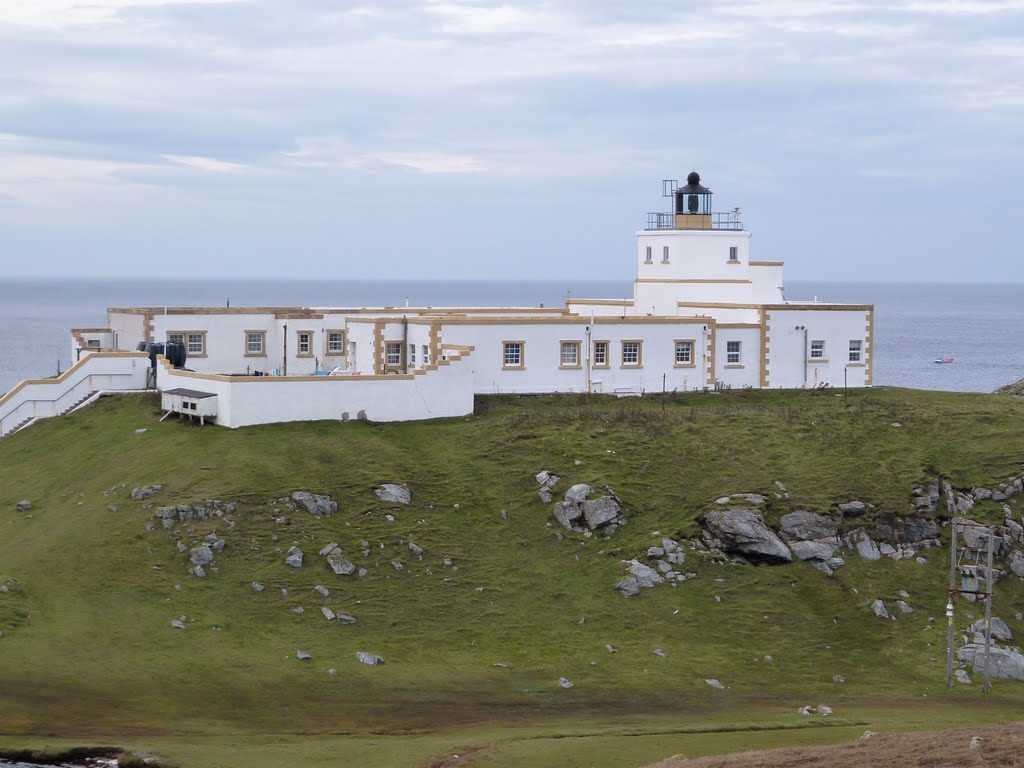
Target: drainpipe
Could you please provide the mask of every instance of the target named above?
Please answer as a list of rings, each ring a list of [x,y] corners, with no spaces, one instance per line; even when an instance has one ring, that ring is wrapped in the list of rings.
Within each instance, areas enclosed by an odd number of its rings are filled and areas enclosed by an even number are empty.
[[[284,325],[283,360],[283,375],[287,377],[288,353],[288,325],[286,322]]]
[[[402,322],[403,326],[402,358],[404,362],[403,371],[405,375],[409,373],[408,337],[408,325],[407,316],[403,316]]]
[[[592,345],[591,341],[592,333],[592,328],[589,324],[585,329],[586,347],[585,367],[586,383],[586,390],[589,395],[591,392],[591,349]]]
[[[808,356],[808,350],[807,346],[808,342],[808,332],[805,326],[796,326],[797,331],[803,330],[803,385],[805,388],[807,384],[808,366],[807,360]]]

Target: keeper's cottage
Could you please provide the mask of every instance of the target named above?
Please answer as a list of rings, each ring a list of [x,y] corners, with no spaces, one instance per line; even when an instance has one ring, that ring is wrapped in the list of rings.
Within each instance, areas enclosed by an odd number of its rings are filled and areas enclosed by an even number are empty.
[[[365,417],[378,422],[470,414],[475,394],[568,392],[630,394],[734,388],[799,388],[831,385],[870,386],[872,382],[873,306],[789,301],[783,297],[783,262],[751,259],[750,238],[736,211],[713,212],[711,192],[693,171],[682,186],[672,179],[661,182],[669,211],[647,214],[645,228],[637,233],[633,299],[571,298],[562,307],[358,308],[324,307],[127,307],[109,308],[107,328],[72,329],[74,371],[91,376],[87,389],[141,387],[200,392],[216,423],[233,427],[266,422]],[[0,400],[0,434],[15,422],[4,410],[23,388],[38,389],[41,384],[27,381]],[[90,357],[98,371],[87,373]]]

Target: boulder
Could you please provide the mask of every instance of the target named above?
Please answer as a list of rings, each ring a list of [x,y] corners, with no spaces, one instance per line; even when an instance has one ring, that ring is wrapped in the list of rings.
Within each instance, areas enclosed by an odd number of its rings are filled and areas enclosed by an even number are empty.
[[[337,512],[338,507],[337,503],[328,496],[315,494],[305,491],[296,491],[291,494],[291,498],[305,507],[308,512],[316,517],[324,517],[332,515]]]
[[[913,608],[903,600],[897,600],[896,605],[902,613],[907,614],[913,613]]]
[[[586,500],[588,496],[592,491],[591,485],[583,484],[575,484],[566,493],[564,498],[566,502],[572,502],[581,503]]]
[[[344,625],[351,625],[357,623],[357,619],[351,615],[345,614],[337,614],[337,618],[338,622]]]
[[[857,500],[839,504],[838,510],[845,516],[855,517],[862,515],[867,509],[868,505],[861,501]]]
[[[719,680],[715,679],[705,679],[705,683],[709,686],[718,689],[724,689],[725,687]]]
[[[557,484],[560,478],[556,475],[547,470],[543,470],[535,475],[535,479],[538,484],[546,488],[550,488]]]
[[[939,529],[934,521],[918,517],[896,518],[896,537],[898,542],[906,544],[916,545],[928,541],[937,540],[939,536]]]
[[[582,505],[584,518],[588,527],[592,530],[616,521],[619,515],[621,508],[616,500],[608,495],[595,500],[584,501]]]
[[[838,548],[838,540],[834,543],[818,541],[794,541],[790,543],[791,552],[795,558],[802,560],[807,560],[811,559],[826,560],[832,557]]]
[[[1014,550],[1010,555],[1008,559],[1008,564],[1012,572],[1020,578],[1024,580],[1024,551]]]
[[[971,489],[971,494],[976,502],[978,501],[992,498],[993,494],[992,490],[981,487]]]
[[[27,500],[22,500],[17,503],[16,506],[17,511],[29,511],[32,507],[31,501]]]
[[[190,560],[194,566],[206,566],[214,560],[213,552],[209,546],[203,545],[198,547],[192,548],[190,555]]]
[[[815,514],[805,510],[797,510],[780,517],[780,532],[784,538],[793,541],[801,540],[806,541],[835,539],[839,529],[839,523],[832,518]]]
[[[311,655],[301,650],[296,650],[296,658],[301,661],[310,660],[312,659]]]
[[[537,491],[538,496],[543,503],[550,503],[553,499],[553,498],[549,490],[545,487]]]
[[[956,669],[954,675],[956,680],[962,684],[966,684],[968,685],[972,683],[971,679],[967,671],[962,669]]]
[[[557,682],[559,687],[565,689],[571,689],[574,685],[572,681],[564,677],[560,677]]]
[[[328,607],[321,607],[321,611],[325,618],[329,621],[335,621],[336,616],[332,610]]]
[[[181,630],[185,630],[186,626],[183,621],[179,619],[175,619],[170,622],[172,627]]]
[[[764,522],[760,513],[750,509],[733,509],[729,510],[712,510],[705,515],[704,524],[712,536],[722,542],[722,547],[727,551],[758,559],[764,559],[787,562],[792,560],[792,554],[789,549],[781,540]]]
[[[1013,636],[1012,632],[1004,621],[998,617],[993,616],[991,619],[991,634],[993,639],[1000,642],[1004,642],[1012,640]],[[970,626],[968,630],[975,634],[983,637],[984,633],[984,619],[979,619]]]
[[[635,559],[628,562],[628,572],[635,578],[638,585],[643,588],[652,588],[657,584],[664,583],[664,578],[655,570]]]
[[[287,556],[285,560],[285,564],[294,568],[302,568],[304,553],[297,547],[291,546],[287,552]]]
[[[330,595],[329,589],[326,586],[317,584],[313,589],[318,592],[321,596],[325,597],[329,597]]]
[[[625,597],[632,597],[638,595],[640,591],[640,586],[638,582],[635,578],[625,578],[616,583],[615,588]]]
[[[1011,680],[1024,681],[1024,656],[1014,650],[992,647],[990,653],[990,675],[995,678]],[[983,673],[985,664],[985,653],[984,644],[970,643],[958,649],[958,659],[972,666],[973,670],[977,675]]]
[[[554,515],[560,524],[566,529],[571,530],[583,514],[582,508],[577,504],[569,502],[560,502],[554,506]]]
[[[350,575],[356,571],[356,566],[345,557],[340,549],[335,549],[326,558],[329,566],[336,575]]]
[[[264,591],[265,587],[264,585],[258,582],[252,582],[251,587],[252,591],[258,593]]]
[[[414,543],[410,542],[408,545],[408,549],[413,556],[422,556],[424,551],[422,547]]]
[[[878,546],[865,531],[861,530],[848,537],[850,541],[855,547],[859,555],[863,558],[869,560],[879,560],[881,556]]]
[[[163,489],[163,485],[157,484],[153,484],[135,488],[131,492],[131,499],[138,501],[148,499]]]
[[[375,493],[379,499],[387,503],[394,503],[406,505],[410,504],[411,500],[411,493],[407,486],[403,485],[387,483],[375,489]]]
[[[320,556],[325,557],[332,553],[334,550],[338,549],[338,544],[334,542],[330,542],[318,552]]]
[[[384,662],[383,658],[378,655],[371,653],[360,651],[355,654],[358,661],[369,666],[376,666]]]
[[[890,618],[883,601],[878,598],[871,603],[870,607],[874,615],[879,618],[888,619]]]
[[[647,556],[648,559],[657,559],[663,557],[665,554],[664,548],[656,546],[648,547]]]

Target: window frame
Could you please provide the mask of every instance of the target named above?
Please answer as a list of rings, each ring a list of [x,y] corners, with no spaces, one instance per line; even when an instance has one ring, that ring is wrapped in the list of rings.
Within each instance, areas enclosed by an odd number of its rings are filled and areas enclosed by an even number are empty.
[[[525,369],[525,340],[502,340],[502,354],[501,361],[503,370],[521,370]],[[517,353],[518,355],[518,362],[514,363],[509,363],[509,353],[511,345],[518,347]]]
[[[620,343],[620,368],[631,369],[643,368],[643,339],[623,339]],[[636,362],[626,362],[626,346],[636,344]]]
[[[647,245],[645,253],[645,263],[649,264],[653,263],[653,246]]]
[[[422,363],[424,367],[430,364],[430,346],[426,344],[421,345],[422,359]]]
[[[346,351],[347,334],[345,329],[334,328],[324,329],[325,356],[346,356]],[[340,341],[336,351],[332,351],[332,345],[331,336],[334,334],[340,334]]]
[[[825,340],[821,339],[812,339],[809,343],[808,359],[817,362],[827,362],[827,359],[825,355]],[[817,349],[815,345],[818,345]]]
[[[188,358],[205,358],[208,356],[207,349],[207,330],[174,330],[166,332],[166,340],[168,344],[177,341],[185,346],[186,354]],[[191,341],[189,336],[200,336],[200,340],[201,352],[193,352],[190,348]],[[180,337],[178,340],[173,337]]]
[[[728,263],[739,263],[739,259],[738,246],[729,246],[729,254]]]
[[[726,367],[743,367],[742,356],[742,340],[726,340]],[[735,344],[735,351],[731,351],[730,347]],[[735,359],[731,359],[733,355],[735,355]]]
[[[692,368],[696,367],[695,357],[696,343],[696,339],[675,339],[673,347],[673,359],[675,368]],[[688,345],[688,351],[689,361],[679,361],[680,345]]]
[[[592,352],[592,368],[597,369],[606,369],[610,368],[610,362],[609,358],[610,352],[610,340],[593,340],[592,343],[593,347]],[[597,353],[598,345],[603,345],[604,362],[599,363],[597,360]]]
[[[404,349],[404,343],[400,340],[385,340],[383,343],[383,361],[385,369],[398,369],[403,367]],[[393,352],[391,348],[395,348],[398,352]]]
[[[313,350],[314,334],[313,330],[296,330],[296,351],[295,356],[298,358],[309,358],[314,356]],[[302,349],[303,344],[302,339],[303,336],[308,336],[307,347],[307,351],[303,352]]]
[[[863,363],[864,351],[864,339],[850,339],[848,347],[848,363]],[[857,344],[856,349],[854,348],[854,344]]]
[[[581,340],[561,340],[559,343],[559,369],[580,369],[582,366],[581,353]],[[574,362],[566,363],[566,349],[572,349],[574,352]]]
[[[663,245],[662,259],[661,263],[666,264],[670,263],[670,250],[668,245]]]
[[[267,358],[267,330],[248,329],[243,331],[244,345],[244,357],[258,357]],[[250,351],[250,335],[259,337],[260,350],[256,352]]]

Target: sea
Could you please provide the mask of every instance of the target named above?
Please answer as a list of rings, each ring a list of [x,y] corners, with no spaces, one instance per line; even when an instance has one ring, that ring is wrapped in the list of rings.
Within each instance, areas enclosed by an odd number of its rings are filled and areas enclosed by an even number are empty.
[[[71,362],[70,327],[105,327],[107,306],[319,306],[323,307],[426,306],[561,306],[566,298],[631,298],[632,281],[591,281],[425,280],[269,281],[148,279],[144,280],[7,280],[0,281],[0,394],[25,378],[45,377],[67,369]],[[875,304],[875,384],[933,390],[987,392],[1024,378],[1024,287],[1019,284],[831,282],[792,282],[786,284],[786,299]],[[952,363],[936,364],[935,358],[953,358]]]

